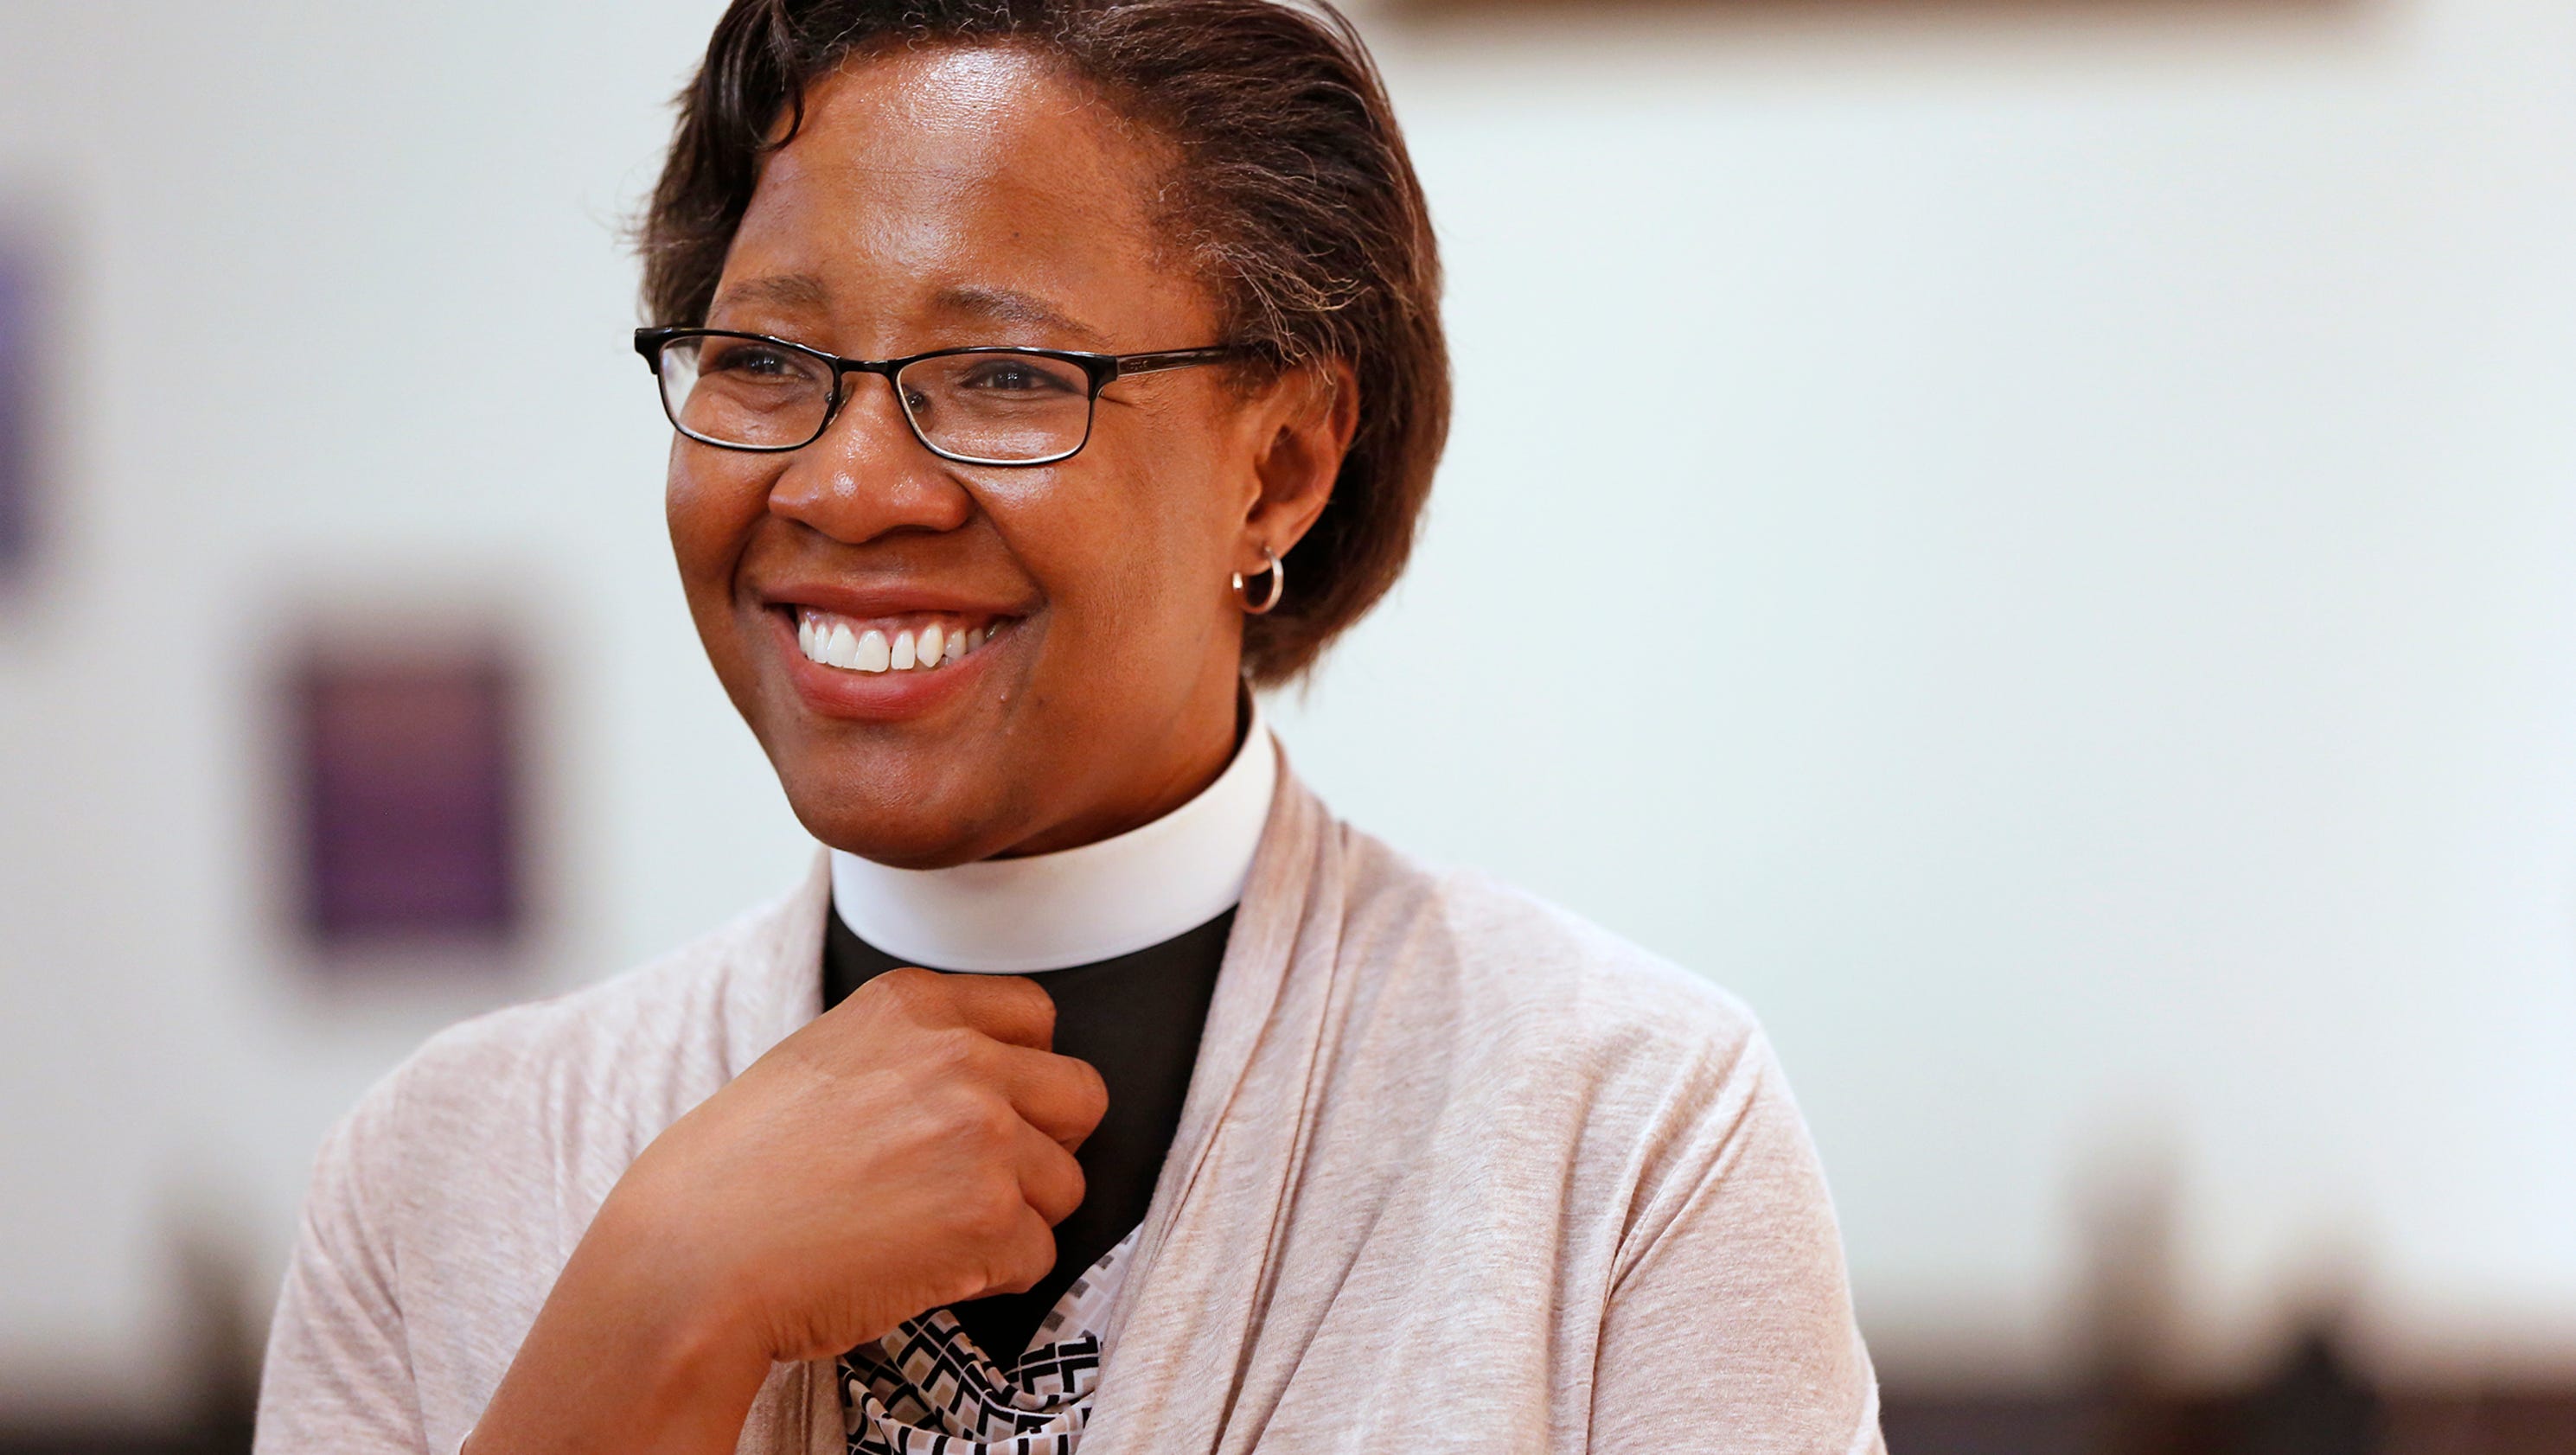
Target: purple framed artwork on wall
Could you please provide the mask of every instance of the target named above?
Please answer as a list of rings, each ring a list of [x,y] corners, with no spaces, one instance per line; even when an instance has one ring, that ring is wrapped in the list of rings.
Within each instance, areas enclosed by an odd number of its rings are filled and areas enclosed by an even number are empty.
[[[33,251],[0,227],[0,584],[22,572],[33,554],[39,465],[37,380],[38,270]]]
[[[294,678],[293,701],[299,746],[303,920],[310,937],[327,950],[399,942],[505,942],[525,920],[518,677],[500,653],[388,664],[340,654],[315,654]]]

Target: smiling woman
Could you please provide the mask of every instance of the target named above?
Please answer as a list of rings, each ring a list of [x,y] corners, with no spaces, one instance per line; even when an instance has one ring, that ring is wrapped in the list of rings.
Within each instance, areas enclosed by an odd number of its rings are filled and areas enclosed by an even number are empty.
[[[369,1095],[325,1144],[271,1344],[259,1439],[267,1451],[1291,1451],[1313,1448],[1875,1450],[1875,1384],[1853,1325],[1832,1216],[1805,1132],[1757,1027],[1732,999],[1565,914],[1475,878],[1425,869],[1332,818],[1284,766],[1250,690],[1294,678],[1401,571],[1447,423],[1436,257],[1420,192],[1374,69],[1338,15],[1251,0],[737,0],[717,27],[643,230],[651,325],[635,335],[674,428],[666,506],[682,582],[707,656],[823,851],[803,888],[649,968],[444,1033]]]

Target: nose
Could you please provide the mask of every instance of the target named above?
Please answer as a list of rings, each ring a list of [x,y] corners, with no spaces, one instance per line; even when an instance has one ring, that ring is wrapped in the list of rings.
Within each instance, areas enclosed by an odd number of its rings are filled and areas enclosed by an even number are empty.
[[[887,376],[854,373],[844,376],[842,404],[817,439],[790,455],[770,494],[770,510],[845,543],[862,544],[899,529],[950,531],[963,525],[972,515],[975,501],[959,480],[918,440]]]

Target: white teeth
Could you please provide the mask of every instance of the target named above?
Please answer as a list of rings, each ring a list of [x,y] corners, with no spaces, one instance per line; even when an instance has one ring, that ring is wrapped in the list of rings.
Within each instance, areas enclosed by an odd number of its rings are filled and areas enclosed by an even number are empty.
[[[957,662],[981,648],[995,632],[991,623],[972,627],[937,621],[889,632],[815,609],[800,610],[795,634],[800,652],[811,661],[837,668],[871,673],[932,669]]]

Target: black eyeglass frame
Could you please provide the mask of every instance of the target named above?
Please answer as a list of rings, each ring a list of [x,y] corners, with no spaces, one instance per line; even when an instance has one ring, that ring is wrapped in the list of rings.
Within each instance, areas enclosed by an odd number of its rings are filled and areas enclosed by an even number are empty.
[[[894,359],[868,360],[845,358],[795,341],[744,331],[668,326],[639,328],[634,332],[633,345],[660,381],[663,351],[672,343],[699,338],[735,339],[770,344],[809,358],[831,370],[832,387],[820,422],[811,437],[792,445],[752,445],[710,438],[691,430],[679,420],[666,389],[657,388],[667,418],[682,436],[712,447],[752,453],[784,453],[807,447],[827,431],[850,395],[842,383],[851,372],[886,377],[911,432],[922,446],[941,459],[963,464],[1010,468],[1049,465],[1071,458],[1087,445],[1097,417],[1097,402],[1104,389],[1122,378],[1214,363],[1250,355],[1249,346],[1226,345],[1126,354],[1115,354],[1000,345],[938,349]],[[1089,382],[1085,428],[1081,440],[1060,453],[1032,459],[1002,460],[965,455],[939,447],[927,437],[898,385],[898,374],[912,365],[940,357],[997,354],[1023,355],[1063,362],[1083,370]]]

